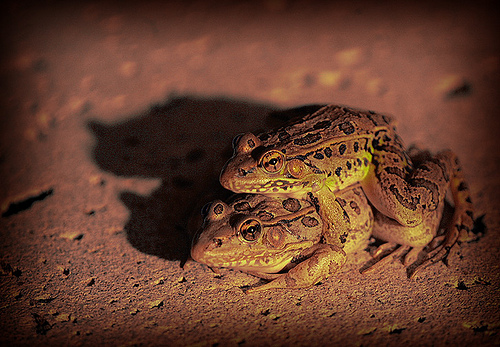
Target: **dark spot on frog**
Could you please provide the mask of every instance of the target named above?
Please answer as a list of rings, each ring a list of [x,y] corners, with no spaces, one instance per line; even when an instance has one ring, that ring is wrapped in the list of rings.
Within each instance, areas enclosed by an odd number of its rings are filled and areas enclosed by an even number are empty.
[[[350,220],[349,216],[346,211],[343,211],[343,217],[344,221],[348,222],[349,224]]]
[[[284,141],[290,138],[291,135],[287,132],[285,131],[283,131],[279,133],[278,136],[279,141]]]
[[[313,205],[314,205],[316,212],[319,212],[320,208],[319,203],[319,199],[316,197],[310,192],[308,192],[308,197]]]
[[[458,281],[458,283],[456,287],[457,289],[461,290],[465,290],[469,289],[469,286],[468,288],[464,281]]]
[[[318,225],[319,224],[318,220],[313,217],[307,216],[305,216],[301,221],[304,226],[309,227],[314,227]]]
[[[337,167],[335,171],[335,174],[339,177],[340,177],[342,169],[341,167]]]
[[[314,158],[319,159],[317,160],[321,160],[324,159],[324,155],[320,152],[318,152],[314,154]]]
[[[351,122],[347,121],[339,125],[339,129],[345,133],[343,134],[349,135],[353,133],[354,133],[355,129]]]
[[[346,144],[341,144],[339,147],[339,154],[342,155],[345,153],[346,149],[347,149]]]
[[[253,139],[249,139],[247,142],[247,143],[250,148],[254,148],[255,146],[255,141],[254,143]]]
[[[295,212],[299,210],[300,210],[301,206],[299,201],[297,199],[291,198],[285,199],[282,203],[284,209],[290,212]]]
[[[224,209],[222,204],[217,204],[213,209],[214,213],[217,215],[223,214],[222,213]]]
[[[355,153],[359,151],[359,143],[357,142],[355,142],[353,146],[353,148]]]
[[[339,239],[342,244],[346,243],[348,235],[349,234],[345,233],[341,235],[340,234]]]
[[[312,127],[317,130],[321,129],[325,129],[330,127],[332,123],[328,120],[324,120],[326,121],[321,121],[317,123]]]
[[[261,134],[257,137],[262,141],[267,141],[265,140],[269,139],[270,135],[268,133],[264,133],[262,134]]]
[[[238,203],[234,205],[234,210],[237,211],[245,211],[250,210],[251,207],[248,202],[244,201],[239,203]]]
[[[348,170],[350,170],[352,168],[352,164],[348,161],[347,160],[346,165]]]
[[[213,240],[213,244],[215,248],[221,247],[223,243],[221,239],[217,238],[214,238]]]
[[[330,158],[332,155],[333,154],[331,148],[327,147],[324,150],[325,156],[328,158]]]
[[[268,221],[274,218],[274,215],[272,213],[265,211],[259,211],[257,215],[259,219],[261,219],[263,221]]]
[[[389,124],[391,121],[391,119],[385,115],[382,115],[382,117],[384,121],[385,122]]]
[[[310,133],[300,138],[295,139],[294,142],[295,145],[303,146],[314,143],[318,141],[322,138],[321,134],[317,133]]]
[[[357,214],[359,215],[361,212],[361,210],[358,205],[355,201],[351,201],[349,205],[350,205],[351,209]]]
[[[356,158],[356,162],[358,166],[361,166],[362,164],[361,160],[359,159],[361,158]]]
[[[337,197],[336,200],[342,207],[346,206],[346,201],[343,199],[339,197]]]

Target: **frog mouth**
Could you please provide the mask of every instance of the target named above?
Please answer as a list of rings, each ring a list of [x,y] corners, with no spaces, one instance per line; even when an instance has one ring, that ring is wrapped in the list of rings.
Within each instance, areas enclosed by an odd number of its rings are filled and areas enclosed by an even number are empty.
[[[244,271],[255,271],[267,273],[274,273],[280,271],[305,249],[311,247],[313,243],[312,241],[303,241],[305,242],[289,243],[284,248],[277,250],[265,250],[259,251],[255,249],[249,249],[239,252],[231,251],[233,252],[219,250],[208,255],[206,254],[197,261],[215,267],[223,267],[236,269]]]
[[[271,195],[272,194],[285,194],[297,191],[302,189],[306,187],[309,183],[308,181],[301,181],[299,180],[291,181],[280,179],[279,180],[267,181],[265,183],[245,182],[231,182],[223,186],[228,189],[238,193],[255,193]]]

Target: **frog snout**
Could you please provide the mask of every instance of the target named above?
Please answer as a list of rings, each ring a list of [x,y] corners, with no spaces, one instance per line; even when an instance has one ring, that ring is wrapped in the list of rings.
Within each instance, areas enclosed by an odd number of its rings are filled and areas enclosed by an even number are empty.
[[[211,237],[210,235],[202,235],[198,236],[200,237],[194,239],[191,249],[191,258],[197,262],[207,264],[208,260],[210,257],[211,252],[218,248],[222,245],[223,241],[219,238],[215,237]]]

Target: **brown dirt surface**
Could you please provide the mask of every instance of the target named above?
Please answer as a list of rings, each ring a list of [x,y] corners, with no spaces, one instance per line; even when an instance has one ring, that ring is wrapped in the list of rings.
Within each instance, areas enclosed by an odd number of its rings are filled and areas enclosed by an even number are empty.
[[[11,0],[0,4],[2,53],[0,62],[2,127],[0,142],[1,205],[0,232],[0,345],[178,345],[182,346],[281,345],[485,345],[500,344],[500,210],[499,98],[500,66],[498,1],[410,2],[270,0],[233,2],[200,0],[180,2],[49,2],[35,5]],[[484,236],[476,242],[462,243],[452,249],[447,265],[441,262],[424,270],[416,280],[409,280],[401,263],[392,263],[373,273],[361,275],[358,270],[370,257],[364,250],[352,257],[342,271],[312,288],[245,294],[243,289],[260,281],[242,272],[222,269],[218,273],[187,259],[191,237],[200,222],[192,219],[204,203],[224,195],[217,184],[218,173],[231,153],[231,138],[242,132],[263,130],[280,123],[278,110],[318,103],[336,103],[393,114],[397,119],[399,132],[407,144],[416,143],[433,151],[451,147],[461,159],[478,216],[482,216]]]

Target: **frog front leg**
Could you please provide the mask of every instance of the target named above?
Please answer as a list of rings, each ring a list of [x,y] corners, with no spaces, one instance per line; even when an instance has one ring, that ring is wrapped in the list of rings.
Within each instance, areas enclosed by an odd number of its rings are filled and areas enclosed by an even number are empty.
[[[260,274],[256,272],[249,272],[253,275],[267,279],[272,279],[271,282],[248,290],[247,293],[252,293],[265,290],[277,288],[288,288],[288,289],[309,287],[319,282],[324,280],[337,271],[342,267],[346,260],[346,254],[340,247],[327,244],[317,244],[312,247],[302,252],[296,260],[292,261],[292,266],[294,262],[298,263],[284,274]]]
[[[322,189],[314,193],[309,193],[308,198],[316,208],[322,219],[323,223],[323,233],[326,243],[333,245],[337,245],[343,248],[344,243],[346,242],[351,228],[349,216],[344,209],[341,203],[336,196],[328,187],[324,186]]]

